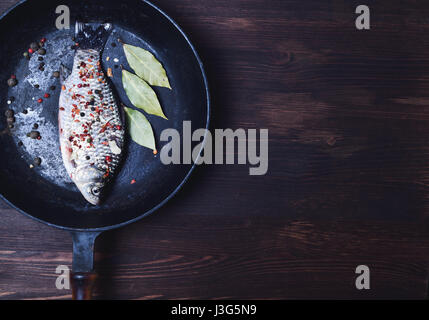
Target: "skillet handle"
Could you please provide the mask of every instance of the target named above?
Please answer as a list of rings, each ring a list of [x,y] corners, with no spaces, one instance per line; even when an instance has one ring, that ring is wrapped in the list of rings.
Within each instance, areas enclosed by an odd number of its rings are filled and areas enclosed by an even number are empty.
[[[72,292],[72,296],[73,300],[91,300],[92,296],[92,291],[97,275],[95,272],[81,273],[83,272],[77,273],[72,272],[71,277]]]
[[[73,244],[73,263],[71,276],[72,294],[73,300],[90,300],[92,296],[92,290],[97,276],[93,269],[94,245],[96,239],[100,232],[79,232],[72,232]]]

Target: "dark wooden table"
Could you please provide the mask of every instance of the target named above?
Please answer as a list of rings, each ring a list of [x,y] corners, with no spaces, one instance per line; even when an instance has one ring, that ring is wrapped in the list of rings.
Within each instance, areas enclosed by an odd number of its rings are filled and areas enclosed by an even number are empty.
[[[155,215],[125,228],[104,234],[96,243],[96,266],[101,276],[95,293],[97,298],[142,299],[199,298],[250,298],[279,299],[302,298],[425,298],[427,293],[429,253],[429,4],[425,1],[366,1],[371,10],[371,31],[358,31],[355,27],[357,1],[215,0],[164,0],[155,2],[176,20],[193,39],[206,66],[213,94],[215,128],[269,128],[269,173],[265,176],[249,176],[247,165],[199,167],[190,181],[178,195]],[[47,299],[70,298],[70,291],[55,289],[55,270],[58,265],[71,265],[71,237],[66,233],[53,229],[24,217],[4,204],[0,204],[0,299]],[[369,265],[371,272],[371,289],[359,291],[355,287],[355,267],[362,264]],[[1,12],[13,4],[16,0],[0,0]]]

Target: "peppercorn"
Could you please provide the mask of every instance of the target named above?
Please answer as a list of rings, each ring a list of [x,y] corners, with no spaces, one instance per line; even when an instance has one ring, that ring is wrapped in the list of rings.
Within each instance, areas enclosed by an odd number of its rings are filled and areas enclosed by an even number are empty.
[[[7,126],[11,129],[15,127],[14,126],[13,124],[9,124],[9,126]]]
[[[40,42],[38,43],[40,47],[43,47],[44,45],[44,43],[42,42]]]
[[[50,89],[51,90],[53,91],[56,90],[56,86],[51,86]]]
[[[85,115],[85,113],[81,112],[80,115],[82,117],[86,116]]]
[[[8,118],[10,118],[14,116],[14,111],[10,109],[8,109],[7,111],[6,109],[5,116]]]
[[[59,71],[55,71],[54,73],[53,71],[53,77],[58,78],[60,77],[60,72]]]
[[[44,61],[43,63],[42,61],[39,65],[39,69],[40,67],[44,67],[45,65]]]
[[[50,96],[50,94],[49,93],[45,93],[44,96],[45,98],[49,98]]]
[[[30,48],[34,51],[38,50],[39,48],[39,44],[35,42],[33,42],[30,44]]]
[[[30,57],[29,53],[28,52],[24,52],[23,55],[25,58],[29,59]]]
[[[42,103],[43,101],[42,97],[41,99],[40,97],[37,101],[38,103]]]
[[[26,114],[28,113],[28,110],[24,109],[26,110],[22,110],[24,111],[21,113]]]
[[[36,122],[33,126],[33,129],[38,129],[39,126]]]
[[[33,139],[38,139],[36,138],[40,137],[40,132],[36,131],[32,130],[34,131],[31,131],[29,137]]]
[[[45,69],[44,67],[39,67],[39,70],[43,72]]]
[[[37,90],[40,86],[38,84],[35,84],[34,86]]]
[[[9,87],[13,87],[17,85],[17,80],[13,78],[10,78],[7,82],[7,83]]]
[[[23,142],[21,141],[19,141],[18,144],[18,146],[23,146]]]
[[[38,59],[38,61],[43,61],[44,60],[42,56],[39,56]]]
[[[86,156],[86,160],[90,160],[90,156]]]
[[[38,51],[38,54],[43,55],[47,54],[46,53],[46,49],[42,48],[41,47]]]
[[[34,160],[34,162],[33,162],[35,166],[40,166],[42,161],[40,157],[36,157]]]

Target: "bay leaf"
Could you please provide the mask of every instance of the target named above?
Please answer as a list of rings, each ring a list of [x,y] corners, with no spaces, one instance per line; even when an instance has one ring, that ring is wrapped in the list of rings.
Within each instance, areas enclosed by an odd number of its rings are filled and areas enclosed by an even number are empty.
[[[164,87],[171,89],[170,83],[165,70],[160,62],[155,58],[153,54],[146,50],[138,47],[126,44],[123,44],[123,48],[129,65],[139,77],[147,81],[150,85]]]
[[[140,145],[154,150],[156,149],[155,144],[155,140],[153,131],[151,125],[147,119],[142,113],[138,111],[124,106],[126,116],[127,120],[127,128],[130,135],[133,141]]]
[[[125,90],[128,97],[134,106],[141,109],[150,114],[162,117],[162,118],[167,119],[163,112],[160,104],[155,92],[153,90],[146,82],[137,76],[123,69],[122,74],[122,78],[123,86]]]

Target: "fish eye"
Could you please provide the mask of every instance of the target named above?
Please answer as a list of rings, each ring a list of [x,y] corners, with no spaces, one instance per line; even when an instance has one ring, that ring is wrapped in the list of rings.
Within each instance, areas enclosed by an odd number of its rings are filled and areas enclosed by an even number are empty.
[[[100,194],[100,189],[96,187],[92,189],[92,194],[96,196]]]

